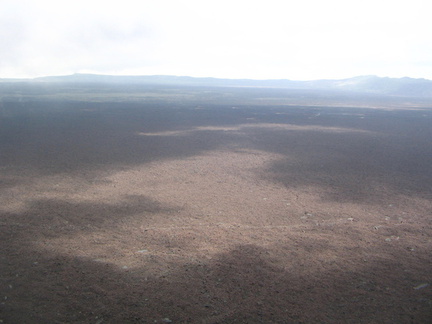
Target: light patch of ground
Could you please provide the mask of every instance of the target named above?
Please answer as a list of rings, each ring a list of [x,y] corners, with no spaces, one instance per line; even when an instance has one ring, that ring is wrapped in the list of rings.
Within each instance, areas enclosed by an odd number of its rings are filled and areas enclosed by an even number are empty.
[[[279,124],[259,123],[261,124],[245,124],[237,125],[232,127],[228,126],[221,127],[209,126],[199,127],[195,127],[191,129],[174,131],[152,132],[140,132],[136,135],[145,136],[182,136],[187,135],[193,132],[202,131],[218,131],[231,132],[242,133],[242,131],[257,129],[285,130],[292,131],[313,131],[320,132],[343,133],[368,133],[372,134],[374,132],[358,129],[338,127],[327,127],[315,125],[301,125]]]

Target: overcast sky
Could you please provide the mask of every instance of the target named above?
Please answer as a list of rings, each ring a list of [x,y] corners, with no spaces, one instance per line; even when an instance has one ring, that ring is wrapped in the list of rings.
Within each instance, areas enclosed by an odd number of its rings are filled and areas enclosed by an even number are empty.
[[[429,0],[294,0],[260,0],[143,0],[139,1],[125,0],[110,1],[74,0],[0,0],[0,77],[29,77],[83,73],[149,75],[159,74],[263,79],[280,78],[299,80],[331,78],[331,79],[373,74],[380,76],[399,77],[405,76],[432,79],[432,32],[431,5]]]

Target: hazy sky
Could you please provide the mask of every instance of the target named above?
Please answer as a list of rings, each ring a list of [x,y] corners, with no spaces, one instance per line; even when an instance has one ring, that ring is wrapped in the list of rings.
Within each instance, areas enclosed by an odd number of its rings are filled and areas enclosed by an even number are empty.
[[[93,1],[89,0],[0,0],[0,77],[29,77],[78,73],[123,74],[147,75],[160,74],[266,79],[271,78],[284,78],[297,80],[331,78],[341,78],[370,74],[394,77],[410,76],[432,79],[432,32],[431,5],[429,0],[294,0],[260,0],[150,0]]]

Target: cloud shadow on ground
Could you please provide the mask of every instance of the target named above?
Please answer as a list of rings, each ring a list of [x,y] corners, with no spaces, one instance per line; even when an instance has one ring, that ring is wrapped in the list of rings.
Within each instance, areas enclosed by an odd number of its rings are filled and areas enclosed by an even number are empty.
[[[180,107],[166,103],[153,106],[128,103],[103,103],[32,102],[26,103],[9,103],[8,111],[14,111],[3,118],[0,130],[0,166],[9,173],[2,178],[7,187],[19,178],[12,179],[10,175],[23,173],[40,175],[67,174],[89,178],[97,178],[113,170],[168,159],[178,159],[201,154],[208,151],[241,148],[260,150],[286,156],[268,167],[266,178],[289,187],[308,186],[313,185],[330,188],[327,199],[334,199],[342,202],[353,197],[363,200],[373,193],[379,195],[380,186],[405,194],[431,196],[432,172],[428,164],[432,158],[431,129],[429,125],[432,115],[427,111],[390,111],[374,109],[357,108],[258,106],[242,106],[238,107],[213,105],[201,107],[180,105]],[[356,195],[344,194],[354,190]]]
[[[396,248],[388,253],[399,254],[400,258],[388,259],[369,259],[367,263],[357,260],[357,270],[346,271],[343,262],[331,265],[325,263],[306,267],[302,264],[304,250],[301,246],[283,245],[264,248],[253,244],[235,246],[228,250],[208,258],[185,260],[147,255],[142,256],[142,266],[124,270],[117,266],[83,257],[61,256],[35,250],[30,245],[24,246],[24,242],[16,242],[19,252],[5,261],[1,271],[3,300],[0,306],[1,319],[6,323],[56,323],[60,322],[77,323],[117,322],[130,323],[163,323],[166,318],[174,322],[232,323],[334,322],[375,322],[383,323],[406,322],[426,322],[431,319],[430,294],[427,289],[417,290],[412,288],[430,277],[428,271],[430,264],[420,268],[413,268],[410,261],[414,258],[430,259],[419,252],[414,255]],[[290,260],[280,260],[279,248],[284,248]],[[148,270],[157,267],[161,269],[159,274]],[[309,247],[313,254],[315,250],[312,242]]]
[[[29,201],[24,211],[2,213],[1,236],[2,247],[1,290],[4,295],[0,308],[0,317],[4,322],[45,323],[162,322],[165,317],[177,322],[205,321],[209,323],[258,322],[371,322],[428,322],[431,314],[429,290],[412,288],[430,280],[430,251],[411,251],[402,246],[388,247],[389,258],[372,257],[367,260],[349,260],[356,270],[347,271],[344,263],[315,264],[313,269],[302,266],[302,255],[332,249],[312,244],[300,248],[281,242],[265,248],[255,244],[237,244],[216,255],[186,260],[173,256],[144,254],[140,266],[124,269],[115,264],[80,255],[83,251],[46,250],[37,245],[47,240],[71,236],[76,239],[81,235],[111,229],[115,231],[138,215],[148,217],[147,222],[169,222],[170,212],[177,210],[178,206],[166,206],[145,196],[125,196],[117,202],[74,202],[67,200],[43,200]],[[291,188],[318,186],[330,190],[321,198],[331,201],[373,203],[381,188],[389,188],[395,193],[424,197],[430,195],[431,171],[429,165],[431,154],[429,118],[421,119],[420,112],[398,112],[333,108],[241,107],[234,109],[230,106],[179,109],[122,104],[89,104],[44,107],[27,105],[22,113],[1,118],[0,139],[3,190],[31,181],[31,177],[61,174],[98,179],[111,171],[157,161],[188,157],[219,149],[249,149],[278,154],[281,158],[259,172],[261,179]],[[173,131],[185,134],[171,136],[146,136],[142,134]],[[151,242],[163,246],[168,238],[161,235]],[[269,128],[269,124],[290,125],[291,129]],[[281,266],[280,256],[289,256]],[[216,129],[198,129],[210,125]],[[181,241],[178,248],[187,248]],[[333,128],[346,129],[338,132]],[[229,131],[216,128],[227,127]]]

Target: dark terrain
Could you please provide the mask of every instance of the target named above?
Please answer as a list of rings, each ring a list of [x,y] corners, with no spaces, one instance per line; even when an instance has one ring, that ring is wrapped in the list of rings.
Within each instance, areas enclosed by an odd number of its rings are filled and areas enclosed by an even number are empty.
[[[2,83],[0,87],[0,323],[412,323],[432,323],[432,99],[301,89],[230,88],[49,83]]]

